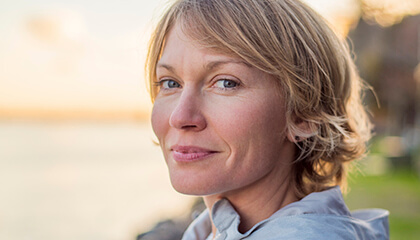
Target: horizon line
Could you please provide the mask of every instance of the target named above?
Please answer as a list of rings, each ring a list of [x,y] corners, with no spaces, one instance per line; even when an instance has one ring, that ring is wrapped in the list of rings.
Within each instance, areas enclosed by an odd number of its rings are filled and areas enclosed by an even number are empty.
[[[0,121],[17,120],[28,120],[48,122],[79,121],[103,121],[107,122],[112,121],[122,121],[147,122],[150,118],[150,111],[142,109],[123,109],[119,110],[115,109],[88,109],[90,108],[82,109],[64,109],[44,108],[46,109],[38,108],[4,108],[0,107]]]

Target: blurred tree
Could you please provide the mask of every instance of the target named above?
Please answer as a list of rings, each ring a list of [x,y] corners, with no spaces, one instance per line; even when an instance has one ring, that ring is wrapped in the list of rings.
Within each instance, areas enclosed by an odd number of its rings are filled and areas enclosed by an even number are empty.
[[[361,11],[361,17],[350,33],[350,37],[353,42],[355,52],[357,57],[356,62],[359,68],[361,76],[375,89],[381,108],[373,108],[376,131],[379,135],[401,136],[406,150],[405,155],[419,148],[419,137],[420,95],[420,82],[416,80],[416,70],[420,60],[420,15],[410,16],[420,13],[420,0],[408,0],[404,1],[390,0],[379,1],[375,0],[359,0]],[[368,95],[367,101],[374,104],[373,95]]]
[[[368,22],[374,22],[382,26],[386,27],[391,26],[397,23],[401,22],[404,17],[410,15],[415,15],[420,13],[420,0],[364,0],[359,0],[359,6],[361,7],[361,11],[363,19]]]

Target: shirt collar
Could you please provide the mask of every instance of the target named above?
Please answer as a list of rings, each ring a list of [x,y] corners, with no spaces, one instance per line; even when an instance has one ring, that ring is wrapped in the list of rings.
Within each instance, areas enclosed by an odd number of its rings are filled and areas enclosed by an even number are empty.
[[[249,236],[254,231],[260,227],[266,222],[272,219],[281,217],[305,214],[321,214],[344,215],[349,216],[351,215],[343,200],[340,188],[336,186],[322,192],[315,192],[308,195],[299,201],[290,204],[277,211],[270,217],[258,223],[245,233],[241,234],[238,230],[240,222],[240,217],[227,199],[222,199],[213,204],[212,213],[213,222],[217,228],[216,239],[221,235],[221,239],[238,239]],[[183,239],[205,239],[211,232],[211,224],[208,210],[206,210],[189,226]],[[189,236],[195,236],[195,238],[186,238],[187,234]]]

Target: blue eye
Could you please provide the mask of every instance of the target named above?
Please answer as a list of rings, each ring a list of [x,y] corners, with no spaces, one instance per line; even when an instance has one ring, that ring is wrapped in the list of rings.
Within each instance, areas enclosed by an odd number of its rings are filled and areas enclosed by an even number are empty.
[[[227,79],[221,79],[223,80],[218,80],[215,84],[216,87],[224,89],[234,88],[240,85],[239,84],[239,83],[235,81]]]
[[[162,88],[166,89],[175,88],[179,88],[181,85],[177,82],[173,80],[162,80],[161,83]]]

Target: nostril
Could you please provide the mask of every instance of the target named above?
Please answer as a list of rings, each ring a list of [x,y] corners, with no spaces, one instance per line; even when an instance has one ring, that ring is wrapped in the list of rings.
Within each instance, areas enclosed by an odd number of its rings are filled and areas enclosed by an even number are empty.
[[[183,129],[188,129],[195,128],[198,126],[194,125],[187,125],[180,127]]]
[[[202,109],[200,103],[191,98],[195,96],[185,95],[179,101],[175,107],[172,111],[170,116],[169,121],[170,126],[180,130],[189,131],[200,131],[206,127],[206,121],[205,117],[202,113]]]

